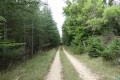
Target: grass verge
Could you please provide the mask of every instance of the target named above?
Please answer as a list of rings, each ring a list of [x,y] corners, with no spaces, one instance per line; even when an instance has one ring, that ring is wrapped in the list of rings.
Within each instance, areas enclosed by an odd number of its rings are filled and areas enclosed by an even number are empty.
[[[102,57],[96,58],[91,58],[86,54],[79,55],[71,54],[74,56],[79,60],[84,63],[87,65],[85,66],[88,66],[92,71],[96,73],[100,76],[100,80],[120,80],[119,77],[120,79],[120,65],[117,64],[113,61],[106,61],[101,58]],[[71,48],[67,47],[64,47],[69,51],[71,52],[69,53],[72,53]]]
[[[68,59],[66,55],[64,53],[62,49],[61,47],[60,54],[62,66],[62,71],[64,80],[83,80],[79,78],[79,76],[77,72],[71,63]]]
[[[14,69],[10,71],[8,71],[4,73],[0,74],[0,80],[44,80],[44,78],[49,71],[50,66],[54,58],[55,54],[57,50],[55,49],[53,49],[49,51],[42,54],[38,55],[32,59],[24,62],[25,63],[23,63],[19,65]]]

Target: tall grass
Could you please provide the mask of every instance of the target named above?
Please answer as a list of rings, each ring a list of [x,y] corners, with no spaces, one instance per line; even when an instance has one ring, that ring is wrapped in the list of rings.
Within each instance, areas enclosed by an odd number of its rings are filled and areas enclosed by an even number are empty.
[[[53,49],[49,51],[41,54],[39,55],[38,55],[32,59],[25,62],[16,66],[17,67],[13,69],[13,70],[5,72],[0,74],[0,80],[44,80],[45,75],[49,72],[49,69],[52,62],[54,58],[55,54],[57,50],[55,49]]]

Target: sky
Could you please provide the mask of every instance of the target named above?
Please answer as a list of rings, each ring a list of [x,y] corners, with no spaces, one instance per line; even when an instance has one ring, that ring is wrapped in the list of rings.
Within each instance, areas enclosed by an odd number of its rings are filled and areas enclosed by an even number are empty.
[[[58,29],[61,37],[62,37],[62,26],[65,20],[65,17],[63,15],[63,7],[65,7],[66,6],[65,1],[65,0],[42,0],[46,2],[47,1],[48,1],[48,4],[52,12],[53,18],[57,24]]]
[[[57,25],[60,35],[61,37],[62,35],[62,26],[64,22],[65,18],[63,15],[63,7],[65,7],[65,3],[64,0],[48,0],[48,3],[52,11],[53,19],[56,21]]]

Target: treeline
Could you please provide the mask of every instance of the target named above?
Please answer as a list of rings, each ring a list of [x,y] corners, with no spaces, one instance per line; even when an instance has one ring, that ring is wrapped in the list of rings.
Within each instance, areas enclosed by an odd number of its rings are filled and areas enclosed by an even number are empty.
[[[44,3],[39,0],[4,0],[0,1],[0,70],[5,69],[6,69],[12,65],[14,62],[14,64],[18,62],[18,61],[25,60],[29,58],[30,58],[34,57],[32,56],[38,53],[38,51],[41,52],[51,48],[54,47],[58,46],[60,42],[60,38],[57,27],[56,23],[53,19],[52,16],[51,11],[48,7],[48,4]]]
[[[84,53],[88,53],[90,57],[102,57],[106,60],[115,60],[119,62],[120,54],[120,37],[119,39],[120,33],[120,8],[119,3],[112,0],[109,0],[108,4],[106,1],[107,0],[73,0],[72,2],[68,0],[66,2],[67,6],[64,9],[64,14],[66,17],[66,19],[62,28],[63,28],[63,43],[69,46],[71,45],[73,49],[74,53],[80,54]]]

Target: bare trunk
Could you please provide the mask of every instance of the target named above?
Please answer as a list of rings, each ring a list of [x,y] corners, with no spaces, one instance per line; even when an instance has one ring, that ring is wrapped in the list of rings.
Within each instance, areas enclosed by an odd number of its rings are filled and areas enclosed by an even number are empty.
[[[83,40],[83,44],[86,50],[86,45],[84,41]]]

